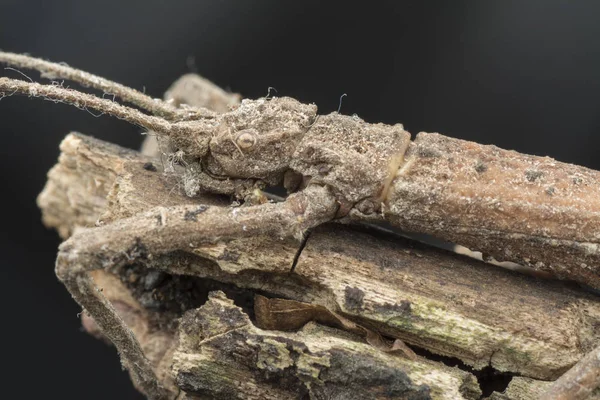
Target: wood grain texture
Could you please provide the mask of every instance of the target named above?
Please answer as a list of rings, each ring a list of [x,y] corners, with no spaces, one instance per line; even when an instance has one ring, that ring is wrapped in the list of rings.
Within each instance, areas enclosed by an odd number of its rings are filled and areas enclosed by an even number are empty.
[[[343,334],[311,323],[298,332],[267,331],[256,328],[245,314],[221,292],[213,292],[207,303],[198,309],[188,311],[182,318],[179,335],[179,346],[174,354],[174,371],[178,385],[188,393],[207,396],[217,399],[285,399],[289,398],[342,399],[440,399],[457,400],[478,398],[479,388],[472,375],[463,371],[423,360],[413,361],[383,352]]]

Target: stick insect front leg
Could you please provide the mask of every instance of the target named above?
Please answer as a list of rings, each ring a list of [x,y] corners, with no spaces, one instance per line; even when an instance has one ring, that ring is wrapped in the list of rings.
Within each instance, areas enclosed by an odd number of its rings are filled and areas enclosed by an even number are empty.
[[[294,236],[301,237],[304,231],[334,218],[339,206],[327,187],[312,185],[303,191],[291,196],[284,202],[237,208],[208,207],[195,205],[166,208],[160,207],[130,218],[117,221],[105,226],[83,230],[75,234],[60,246],[56,264],[56,274],[79,304],[93,317],[105,334],[115,345],[121,356],[124,366],[130,370],[134,380],[150,399],[166,399],[169,393],[159,385],[151,365],[145,356],[136,338],[93,282],[89,272],[98,269],[111,268],[178,250],[185,250],[200,244],[235,238],[257,235],[267,235],[279,237]]]
[[[549,400],[576,400],[585,399],[591,396],[600,384],[600,347],[597,347],[589,353],[574,366],[552,384],[540,399]]]

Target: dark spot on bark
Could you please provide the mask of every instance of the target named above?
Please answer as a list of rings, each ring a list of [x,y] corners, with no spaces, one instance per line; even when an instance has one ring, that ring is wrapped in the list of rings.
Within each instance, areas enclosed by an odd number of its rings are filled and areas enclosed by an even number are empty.
[[[361,310],[363,307],[363,301],[365,294],[363,291],[356,287],[352,287],[346,286],[345,291],[345,303],[346,307],[350,310]]]
[[[143,166],[144,169],[151,172],[156,172],[157,170],[157,169],[152,162],[146,162]]]
[[[197,216],[202,213],[206,211],[209,207],[204,205],[200,205],[196,210],[192,211],[187,211],[184,216],[184,220],[189,221],[197,221]]]
[[[137,260],[146,259],[148,255],[148,250],[146,246],[142,243],[140,238],[136,237],[133,244],[130,248],[125,251],[129,259],[133,260]]]
[[[557,190],[553,187],[548,187],[545,191],[546,194],[550,196],[554,195],[556,191]]]
[[[311,353],[308,347],[307,347],[305,343],[284,337],[282,336],[283,337],[278,337],[278,341],[279,341],[286,344],[286,349],[290,350],[290,352],[292,352]],[[296,355],[292,355],[292,357],[297,359],[298,358],[298,354],[294,354]],[[317,354],[321,354],[322,353],[315,353]]]
[[[419,156],[425,158],[436,158],[441,156],[441,154],[439,151],[432,148],[427,147],[419,146],[417,151]]]
[[[223,399],[228,400],[237,399],[241,399],[240,395],[234,386],[228,386],[221,384],[216,386],[212,379],[206,377],[199,369],[194,368],[189,371],[182,371],[177,374],[176,381],[177,386],[184,391],[189,393],[198,395],[203,397],[206,396],[213,399]]]
[[[475,166],[475,171],[479,173],[483,173],[487,171],[488,168],[486,164],[481,161],[479,161]]]
[[[407,300],[401,300],[400,304],[398,305],[396,305],[398,309],[399,310],[403,312],[408,314],[412,313],[411,302]]]
[[[573,184],[577,185],[581,185],[579,184],[583,183],[583,178],[579,177],[576,177],[572,178],[572,180]]]
[[[235,262],[239,261],[240,255],[240,254],[236,252],[231,251],[227,249],[225,249],[221,255],[217,258],[220,260]]]
[[[233,329],[244,326],[248,323],[248,318],[246,314],[236,306],[237,307],[226,307],[223,309],[216,310],[215,314],[217,315],[221,323],[229,329]]]
[[[375,307],[377,311],[382,313],[389,312],[393,312],[405,316],[412,314],[411,302],[406,300],[401,300],[401,302],[396,304],[386,303],[378,305]]]
[[[303,156],[307,158],[311,158],[312,157],[314,153],[314,149],[311,147],[307,147],[303,152]]]
[[[525,175],[526,179],[530,182],[534,182],[535,181],[544,175],[545,174],[541,171],[535,170],[527,170],[525,171]]]

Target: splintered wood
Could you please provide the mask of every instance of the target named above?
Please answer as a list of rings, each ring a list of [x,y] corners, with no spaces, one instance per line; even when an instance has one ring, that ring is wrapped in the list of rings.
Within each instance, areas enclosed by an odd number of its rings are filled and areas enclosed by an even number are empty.
[[[536,279],[404,239],[379,229],[328,224],[313,231],[307,241],[259,236],[196,246],[186,254],[180,252],[159,256],[144,261],[148,267],[182,277],[213,281],[227,288],[232,284],[251,295],[255,293],[320,307],[356,326],[379,335],[391,345],[396,338],[408,344],[418,355],[415,360],[401,352],[387,352],[373,345],[358,331],[344,329],[344,323],[323,325],[329,317],[314,318],[300,331],[282,332],[284,325],[261,326],[252,309],[238,307],[222,292],[214,292],[201,308],[191,307],[174,313],[142,307],[136,279],[120,270],[94,272],[94,278],[139,341],[163,387],[175,396],[181,389],[183,398],[303,398],[392,398],[479,399],[483,395],[477,380],[483,368],[514,375],[505,392],[487,392],[491,399],[534,399],[597,344],[600,334],[600,303],[595,297],[568,283]],[[178,176],[161,174],[161,161],[73,133],[63,140],[59,163],[50,171],[48,183],[38,200],[45,223],[66,238],[78,228],[122,219],[154,207],[195,203],[229,208],[228,199],[206,194],[190,201],[179,189]],[[151,290],[159,304],[177,296],[177,292],[160,292],[160,283]],[[84,326],[93,333],[102,335],[92,321],[86,318]],[[443,364],[461,365],[460,370]],[[551,166],[537,166],[542,172]]]

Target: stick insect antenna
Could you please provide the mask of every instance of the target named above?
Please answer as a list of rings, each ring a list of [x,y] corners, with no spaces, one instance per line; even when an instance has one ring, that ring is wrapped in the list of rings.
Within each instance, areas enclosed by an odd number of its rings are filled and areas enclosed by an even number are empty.
[[[0,62],[15,67],[39,71],[44,78],[55,79],[67,79],[78,83],[86,87],[102,90],[103,92],[115,95],[128,103],[132,104],[153,114],[172,121],[188,119],[189,113],[163,101],[154,99],[136,90],[120,84],[69,66],[39,59],[24,55],[0,51]]]
[[[40,97],[51,101],[64,103],[84,110],[91,109],[99,111],[113,116],[128,122],[159,133],[170,135],[173,131],[175,125],[180,128],[181,124],[174,124],[160,117],[147,115],[136,109],[121,105],[108,99],[102,99],[93,95],[88,94],[54,85],[47,85],[2,77],[0,77],[0,99],[16,94],[21,94],[33,97]]]

